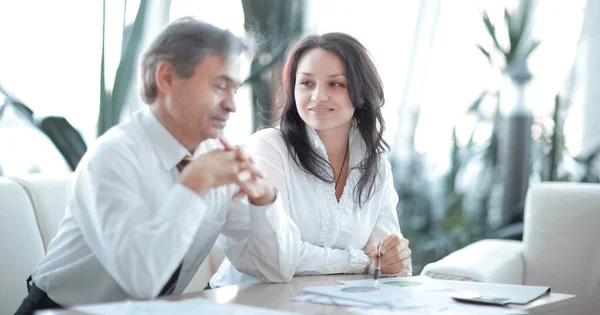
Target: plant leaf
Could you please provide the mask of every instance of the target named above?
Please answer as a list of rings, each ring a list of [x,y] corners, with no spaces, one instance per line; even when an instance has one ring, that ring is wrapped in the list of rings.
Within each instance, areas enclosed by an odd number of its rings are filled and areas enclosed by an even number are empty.
[[[136,59],[141,52],[144,33],[144,26],[149,10],[147,9],[148,1],[141,1],[136,17],[133,24],[131,34],[123,55],[117,68],[112,95],[112,106],[113,110],[111,118],[115,124],[118,123],[120,114],[125,105],[125,101],[127,96],[127,92],[133,87],[133,82],[130,78],[135,75]]]
[[[495,28],[491,22],[487,13],[485,11],[482,16],[482,18],[487,30],[491,37],[493,41],[495,46],[502,54],[506,56],[506,54],[499,44],[496,37],[495,32]]]
[[[126,103],[131,91],[136,88],[134,80],[136,72],[138,56],[142,54],[144,39],[147,33],[147,23],[158,16],[164,14],[168,14],[171,2],[170,0],[157,1],[161,6],[162,10],[150,10],[149,1],[140,1],[139,7],[132,28],[130,38],[127,43],[117,68],[113,88],[111,92],[107,92],[104,80],[104,48],[102,52],[101,73],[101,103],[97,131],[97,136],[101,135],[113,126],[119,123],[121,113]],[[103,12],[104,24],[107,18],[106,14],[106,9]],[[105,37],[105,30],[103,27],[103,41]],[[104,0],[104,4],[106,7],[106,0]]]
[[[277,86],[270,77],[261,74],[281,66],[282,61],[288,48],[303,32],[304,0],[287,1],[273,0],[241,0],[245,19],[244,28],[253,32],[267,35],[258,47],[258,55],[265,52],[271,56],[270,62],[265,65],[253,60],[250,69],[250,75],[243,83],[249,83],[252,90],[252,104],[256,104],[252,108],[252,129],[256,130],[262,126],[272,124],[274,116],[271,103],[273,94]]]
[[[97,125],[97,135],[99,136],[103,133],[110,128],[110,120],[112,107],[110,103],[110,92],[106,91],[105,76],[105,51],[106,29],[106,0],[103,0],[103,13],[102,36],[101,66],[100,81],[100,100],[99,115]]]
[[[539,40],[534,40],[527,51],[525,56],[527,57],[539,46],[540,42]]]
[[[475,113],[479,111],[479,107],[483,100],[486,95],[487,97],[488,91],[486,90],[484,90],[477,98],[472,104],[467,111],[467,113]]]
[[[525,42],[529,40],[527,36],[529,32],[530,24],[529,19],[530,21],[531,16],[530,16],[532,4],[530,0],[521,0],[518,7],[514,18],[516,21],[517,17],[519,20],[512,23],[518,25],[518,35],[516,45],[514,51],[515,51],[514,56],[522,48],[521,46],[525,45]],[[529,55],[526,53],[525,57]]]
[[[477,44],[478,49],[484,54],[492,66],[494,66],[494,63],[489,52],[488,52],[479,44]]]
[[[509,13],[507,8],[505,8],[504,11],[504,16],[508,31],[510,46],[509,51],[507,55],[507,63],[508,65],[510,59],[511,61],[513,57],[519,42],[519,38],[520,34],[518,29],[515,29],[515,23],[514,19]]]

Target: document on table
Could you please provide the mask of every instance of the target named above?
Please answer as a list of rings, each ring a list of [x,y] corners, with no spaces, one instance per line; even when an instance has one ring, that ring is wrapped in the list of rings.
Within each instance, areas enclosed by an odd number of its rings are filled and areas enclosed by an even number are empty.
[[[208,299],[198,298],[176,301],[157,300],[145,301],[127,301],[123,302],[76,306],[70,309],[96,315],[135,315],[142,314],[149,315],[160,314],[183,315],[212,314],[229,315],[227,314],[244,315],[269,315],[292,314],[292,313],[261,308],[234,304],[220,304]]]
[[[378,280],[380,285],[391,285],[396,287],[409,289],[412,291],[425,292],[434,294],[451,296],[458,293],[472,293],[480,295],[506,299],[515,304],[526,304],[551,291],[549,287],[486,283],[466,281],[457,281],[432,279],[425,276],[416,276],[412,277],[387,278]],[[359,286],[363,285],[366,286],[373,285],[373,280],[369,279],[364,280],[346,281],[340,281],[340,283]]]
[[[427,308],[421,309],[408,309],[400,310],[396,308],[389,308],[385,307],[381,308],[376,307],[369,303],[356,302],[349,300],[314,294],[310,294],[295,297],[291,300],[299,302],[306,302],[346,307],[347,310],[354,314],[383,315],[394,315],[409,314],[418,315],[429,314],[432,310]],[[454,305],[451,307],[436,310],[435,314],[450,315],[478,314],[487,315],[526,314],[526,312],[509,310],[501,308],[493,308],[485,307],[482,312],[482,306],[466,304],[461,305]]]
[[[374,286],[374,280],[369,279],[350,281],[341,281],[342,285],[331,286],[309,287],[304,289],[305,292],[330,297],[332,305],[344,305],[341,301],[346,300],[359,303],[370,304],[370,308],[408,312],[449,314],[467,312],[481,314],[526,314],[526,312],[502,307],[473,305],[456,302],[450,297],[454,294],[464,292],[447,286],[437,286],[437,280],[422,276],[415,277],[393,278],[380,279],[379,286]],[[325,298],[320,303],[328,303]]]
[[[515,304],[526,304],[545,294],[550,292],[550,287],[536,286],[513,285],[464,281],[438,280],[434,280],[439,287],[444,287],[463,292],[469,292],[476,293],[480,295],[506,299]]]
[[[350,300],[336,298],[329,296],[322,295],[316,294],[308,294],[294,297],[291,301],[302,302],[307,302],[319,304],[323,304],[339,306],[367,307],[372,307],[372,304],[370,303],[359,302]]]

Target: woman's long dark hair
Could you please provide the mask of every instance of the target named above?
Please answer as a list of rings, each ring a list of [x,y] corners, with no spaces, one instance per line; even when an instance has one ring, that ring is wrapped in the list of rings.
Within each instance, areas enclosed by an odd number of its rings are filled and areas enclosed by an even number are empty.
[[[299,115],[296,105],[294,94],[296,79],[296,73],[299,61],[305,52],[317,48],[328,51],[338,56],[344,65],[348,82],[348,91],[350,99],[355,109],[354,118],[366,147],[366,157],[356,166],[362,174],[355,189],[355,200],[361,207],[373,194],[374,184],[379,171],[380,156],[390,148],[383,138],[385,125],[381,110],[381,106],[385,103],[382,83],[375,65],[367,49],[357,40],[351,36],[343,33],[328,33],[320,36],[309,36],[296,43],[289,51],[283,69],[283,94],[278,104],[283,107],[280,125],[284,140],[288,150],[298,166],[305,171],[326,182],[332,183],[333,179],[329,172],[332,168],[328,161],[317,154],[309,139],[306,129],[306,125]]]

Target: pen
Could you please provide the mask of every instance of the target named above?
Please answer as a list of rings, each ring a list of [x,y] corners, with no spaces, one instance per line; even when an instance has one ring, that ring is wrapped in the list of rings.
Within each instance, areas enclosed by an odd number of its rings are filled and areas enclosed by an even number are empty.
[[[377,249],[377,264],[374,273],[374,286],[376,287],[378,284],[378,280],[380,272],[381,264],[381,248],[384,242],[380,241]]]

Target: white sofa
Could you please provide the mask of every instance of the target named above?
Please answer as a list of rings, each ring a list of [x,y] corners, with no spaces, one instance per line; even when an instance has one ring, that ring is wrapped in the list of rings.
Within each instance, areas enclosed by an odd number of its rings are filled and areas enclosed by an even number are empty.
[[[16,183],[0,176],[0,251],[1,255],[0,272],[0,314],[14,314],[20,303],[27,293],[25,280],[37,262],[44,257],[44,248],[32,205],[24,189]]]
[[[574,310],[569,310],[567,314],[598,314],[600,309],[600,184],[562,183],[542,183],[530,186],[526,200],[523,241],[497,240],[483,240],[467,246],[438,261],[425,266],[421,274],[440,279],[453,279],[486,282],[549,286],[554,293],[576,294],[576,305]]]
[[[50,177],[38,174],[14,178],[0,177],[0,251],[1,255],[0,276],[0,314],[13,314],[27,293],[25,281],[34,267],[45,255],[48,243],[57,233],[59,224],[64,215],[66,200],[66,188],[71,176],[67,174],[59,177]],[[224,257],[223,253],[215,246],[186,289],[185,293],[203,290],[211,277],[218,268]]]

